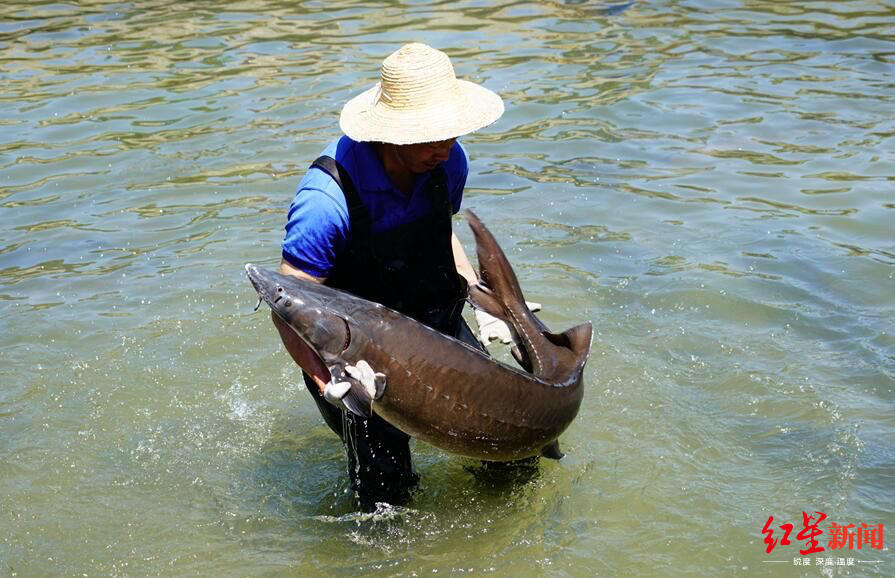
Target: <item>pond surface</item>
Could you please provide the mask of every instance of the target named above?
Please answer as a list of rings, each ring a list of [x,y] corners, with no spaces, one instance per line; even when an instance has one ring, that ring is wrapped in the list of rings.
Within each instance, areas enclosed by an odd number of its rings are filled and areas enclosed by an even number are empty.
[[[823,533],[831,523],[895,527],[895,13],[892,2],[637,1],[626,7],[598,2],[323,2],[250,1],[12,2],[0,5],[0,550],[0,575],[463,575],[894,575],[889,535],[883,549],[830,549],[801,566],[803,513],[824,512]],[[529,299],[543,303],[542,319],[556,331],[589,319],[596,327],[581,414],[562,438],[566,459],[544,462],[534,478],[508,483],[475,471],[477,465],[417,442],[414,457],[423,485],[411,507],[367,516],[352,513],[341,446],[321,421],[290,360],[242,271],[245,262],[276,266],[287,204],[308,164],[338,133],[341,104],[376,81],[380,60],[408,41],[424,41],[450,53],[458,74],[501,93],[508,111],[495,125],[462,139],[472,160],[464,206],[476,210],[506,248]],[[766,553],[762,528],[770,515],[777,540],[780,524],[793,523],[792,544]],[[471,252],[472,237],[459,217],[454,227]]]

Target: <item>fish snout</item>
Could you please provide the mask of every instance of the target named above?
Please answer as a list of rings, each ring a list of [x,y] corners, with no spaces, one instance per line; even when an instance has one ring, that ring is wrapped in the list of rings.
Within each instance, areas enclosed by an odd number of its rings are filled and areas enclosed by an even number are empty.
[[[244,266],[248,277],[260,298],[280,317],[297,325],[307,324],[310,316],[318,316],[325,312],[333,313],[328,305],[328,300],[335,291],[317,283],[299,278],[286,275],[248,263]]]
[[[282,283],[277,280],[272,272],[268,270],[260,268],[250,263],[245,265],[246,272],[254,288],[260,297],[272,307],[276,304],[278,304],[288,307],[292,306],[292,299],[288,296]]]
[[[259,272],[258,267],[251,263],[247,263],[244,267],[247,274],[255,290],[257,291],[260,295],[262,291],[260,285]]]

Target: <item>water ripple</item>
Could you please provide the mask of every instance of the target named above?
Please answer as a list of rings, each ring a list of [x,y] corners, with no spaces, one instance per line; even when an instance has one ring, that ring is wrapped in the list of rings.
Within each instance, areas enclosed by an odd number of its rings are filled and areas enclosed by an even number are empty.
[[[4,571],[29,574],[391,573],[477,570],[509,574],[654,574],[657,567],[688,576],[763,571],[758,532],[769,511],[788,518],[817,506],[843,522],[892,523],[890,437],[895,385],[892,222],[895,130],[895,8],[883,2],[668,2],[468,1],[383,2],[254,0],[243,3],[86,0],[74,3],[4,1],[0,10],[0,323],[0,378],[0,507],[11,523],[0,543]],[[450,456],[416,445],[424,492],[411,508],[369,517],[351,514],[340,446],[320,423],[265,316],[249,314],[254,303],[241,270],[246,260],[276,265],[286,208],[308,163],[338,134],[338,112],[346,100],[374,83],[381,58],[408,41],[426,41],[451,53],[458,74],[501,93],[507,112],[495,125],[462,139],[472,159],[465,201],[492,227],[550,328],[593,319],[596,332],[582,414],[563,438],[567,459],[543,465],[537,478],[507,489],[483,482]]]

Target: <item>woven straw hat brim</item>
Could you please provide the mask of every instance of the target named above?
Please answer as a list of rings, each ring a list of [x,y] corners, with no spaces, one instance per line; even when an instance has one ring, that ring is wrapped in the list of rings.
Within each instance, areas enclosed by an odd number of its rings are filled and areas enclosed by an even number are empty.
[[[457,79],[458,91],[453,97],[428,108],[407,110],[389,107],[379,100],[380,83],[353,98],[343,107],[340,118],[340,126],[343,132],[352,139],[359,142],[368,141],[381,142],[401,145],[443,141],[470,133],[493,123],[504,113],[504,105],[500,96],[488,89],[468,81]]]

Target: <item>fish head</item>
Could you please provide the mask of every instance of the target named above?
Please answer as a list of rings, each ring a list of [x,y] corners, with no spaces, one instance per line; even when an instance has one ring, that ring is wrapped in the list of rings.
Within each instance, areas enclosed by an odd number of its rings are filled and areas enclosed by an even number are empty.
[[[338,362],[350,344],[351,336],[348,319],[343,314],[338,292],[315,282],[281,274],[248,263],[245,268],[249,278],[260,297],[281,320],[285,322],[322,361],[328,367]]]

